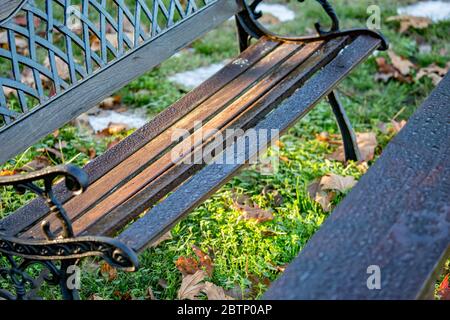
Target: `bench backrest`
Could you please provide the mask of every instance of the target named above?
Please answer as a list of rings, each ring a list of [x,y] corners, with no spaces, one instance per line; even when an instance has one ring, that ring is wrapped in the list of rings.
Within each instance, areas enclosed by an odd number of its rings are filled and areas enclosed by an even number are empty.
[[[0,164],[21,152],[37,141],[95,105],[137,77],[147,72],[202,35],[239,12],[241,6],[237,0],[22,0],[0,0],[0,68]]]

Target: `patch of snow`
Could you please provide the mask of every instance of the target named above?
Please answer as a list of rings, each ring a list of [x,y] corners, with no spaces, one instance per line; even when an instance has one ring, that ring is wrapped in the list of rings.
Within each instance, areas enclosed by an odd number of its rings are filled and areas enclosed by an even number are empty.
[[[225,66],[225,63],[217,63],[206,67],[202,67],[192,70],[176,74],[168,78],[169,80],[182,86],[189,89],[193,89],[202,83],[216,73]]]
[[[257,10],[259,10],[263,12],[264,13],[270,14],[272,15],[282,22],[284,22],[291,21],[295,19],[295,12],[289,9],[287,6],[279,4],[271,4],[261,3],[257,6]]]
[[[442,1],[420,1],[420,2],[407,6],[398,8],[397,11],[399,15],[407,15],[419,17],[426,17],[430,19],[434,22],[438,22],[438,21],[450,19],[450,2]]]
[[[115,111],[107,110],[103,110],[95,115],[89,115],[88,120],[89,124],[95,132],[101,131],[109,127],[110,123],[123,124],[127,125],[129,129],[138,128],[142,126],[148,122],[144,115],[145,110],[137,111],[129,111],[121,113]]]

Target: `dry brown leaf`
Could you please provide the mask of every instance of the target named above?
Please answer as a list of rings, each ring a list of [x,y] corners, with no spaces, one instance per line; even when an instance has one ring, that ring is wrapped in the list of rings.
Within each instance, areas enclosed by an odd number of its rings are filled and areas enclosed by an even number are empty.
[[[342,193],[353,187],[357,182],[353,176],[346,176],[346,177],[331,173],[324,176],[320,179],[320,186],[321,190],[334,190],[342,192]]]
[[[267,210],[261,208],[256,205],[252,206],[246,205],[242,205],[238,203],[234,204],[235,209],[241,212],[242,213],[239,219],[250,220],[254,220],[258,223],[269,221],[273,220],[274,217],[271,211]]]
[[[89,300],[106,300],[100,296],[96,294],[91,295],[88,299]]]
[[[147,300],[157,300],[155,296],[151,287],[150,286],[147,290]]]
[[[117,95],[114,96],[110,97],[109,97],[100,102],[99,107],[105,110],[110,110],[115,109],[120,106],[121,106],[121,96]]]
[[[375,59],[378,67],[378,71],[375,75],[374,77],[376,81],[381,81],[386,82],[391,79],[395,79],[403,83],[411,83],[412,81],[412,77],[408,75],[409,76],[405,76],[391,64],[388,63],[384,57],[379,57]]]
[[[449,70],[449,66],[448,64],[445,68],[439,67],[435,62],[427,67],[423,68],[420,69],[417,74],[415,78],[416,81],[419,81],[421,78],[426,77],[430,78],[436,87],[439,83],[447,73]]]
[[[380,122],[377,126],[383,134],[387,134],[385,135],[392,134],[396,134],[405,126],[407,122],[404,120],[399,121],[393,120],[391,120],[390,123],[386,123]]]
[[[26,164],[21,168],[20,167],[19,171],[23,171],[30,172],[43,169],[51,165],[51,163],[49,159],[47,157],[43,156],[37,156],[37,157],[33,159],[33,160]]]
[[[113,122],[109,123],[108,127],[104,129],[97,133],[97,136],[101,137],[105,137],[115,135],[127,130],[128,128],[129,127],[125,124],[121,123],[111,123]]]
[[[210,282],[205,282],[204,285],[202,292],[206,294],[208,298],[208,300],[234,300],[233,298],[227,295],[226,294],[223,288],[216,285]]]
[[[210,256],[201,250],[201,249],[194,245],[192,245],[192,248],[197,257],[199,258],[200,262],[200,266],[204,268],[207,274],[211,277],[214,269],[213,262]]]
[[[177,295],[179,300],[183,300],[187,299],[192,300],[197,300],[197,298],[205,288],[205,284],[203,282],[207,275],[205,271],[200,270],[193,274],[184,275],[182,279],[182,283]]]
[[[364,161],[360,163],[357,166],[357,168],[360,173],[365,174],[369,168],[368,163]]]
[[[166,289],[168,286],[167,281],[163,279],[159,279],[158,281],[158,285],[162,287],[164,289]]]
[[[361,161],[369,161],[373,159],[375,154],[375,150],[378,144],[376,137],[376,134],[373,132],[367,132],[365,133],[358,133],[356,134],[357,142],[360,152],[361,156]]]
[[[189,257],[180,256],[175,263],[176,266],[179,271],[184,275],[193,274],[200,270],[199,264],[197,260],[193,258]]]
[[[324,142],[329,142],[330,140],[330,134],[327,132],[321,132],[320,134],[316,134],[316,140]]]
[[[356,133],[357,143],[360,151],[361,157],[361,161],[368,161],[372,160],[374,156],[375,150],[378,144],[376,138],[376,134],[372,132],[365,133]],[[345,154],[343,145],[341,143],[336,151],[326,157],[327,159],[336,161],[345,162]]]
[[[399,122],[395,120],[391,120],[392,130],[396,133],[400,132],[406,124],[407,122],[404,120],[399,121]]]
[[[388,54],[391,60],[392,64],[402,75],[406,76],[410,74],[411,70],[411,69],[415,68],[415,66],[412,62],[405,58],[398,56],[394,51],[390,50],[388,50]]]
[[[128,291],[124,293],[121,293],[121,292],[117,290],[113,292],[113,295],[117,297],[121,300],[133,300],[133,298],[130,292]]]
[[[422,29],[427,28],[432,22],[432,20],[428,18],[424,17],[418,17],[406,15],[399,15],[397,16],[392,16],[388,18],[387,19],[388,22],[395,21],[399,21],[400,23],[400,28],[398,32],[403,33],[410,29],[408,28]]]
[[[271,14],[266,13],[260,18],[259,22],[263,24],[270,25],[275,25],[280,23],[281,22],[278,18]]]
[[[171,231],[168,231],[159,238],[155,240],[155,241],[151,243],[150,247],[154,248],[155,247],[156,247],[163,242],[167,240],[171,240],[172,238],[172,236]]]
[[[59,57],[55,55],[55,64],[57,71],[58,74],[60,78],[66,80],[70,78],[70,74],[68,65]],[[50,70],[52,70],[50,63],[49,57],[47,56],[44,61],[44,66]],[[42,81],[45,82],[51,81],[46,77],[42,77]]]
[[[331,202],[335,196],[335,193],[331,192],[326,192],[322,190],[320,182],[320,179],[313,181],[308,187],[308,193],[311,199],[315,201],[320,204],[324,212],[329,212],[331,209]]]
[[[104,262],[103,262],[100,267],[100,273],[104,276],[108,278],[108,281],[112,281],[116,279],[118,275],[117,271],[115,268]]]

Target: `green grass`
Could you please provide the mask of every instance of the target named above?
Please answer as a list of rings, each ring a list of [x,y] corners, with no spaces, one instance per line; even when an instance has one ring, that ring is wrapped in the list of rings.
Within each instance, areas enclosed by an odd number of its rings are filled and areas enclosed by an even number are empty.
[[[246,299],[259,298],[269,283],[278,277],[280,268],[291,261],[303,247],[328,216],[319,205],[308,197],[306,188],[311,181],[328,173],[354,176],[357,180],[363,174],[353,162],[346,166],[338,162],[326,160],[325,156],[333,151],[332,147],[315,139],[315,135],[323,131],[339,133],[330,109],[324,101],[280,139],[284,143],[279,153],[289,161],[281,161],[278,172],[270,176],[261,176],[255,168],[246,169],[172,229],[172,239],[145,251],[140,257],[141,269],[135,273],[121,273],[112,281],[100,275],[95,261],[86,261],[83,274],[81,296],[86,299],[94,295],[107,299],[119,299],[127,292],[137,299],[144,299],[150,286],[158,299],[175,299],[181,282],[181,275],[174,264],[179,256],[193,256],[191,245],[195,244],[213,256],[215,269],[211,281],[226,289],[239,288]],[[387,83],[375,82],[374,75],[377,70],[373,55],[343,82],[339,90],[351,120],[357,132],[375,131],[380,145],[377,150],[377,157],[392,137],[383,134],[377,128],[378,122],[388,122],[396,116],[397,120],[408,119],[434,86],[427,78],[409,85],[392,81]],[[179,72],[221,61],[237,54],[236,36],[233,23],[229,22],[192,44],[193,51],[184,52],[181,57],[172,58],[154,70],[134,81],[118,93],[129,107],[146,108],[150,117],[161,111],[181,97],[185,91],[169,82],[166,77]],[[450,47],[445,38],[450,32],[450,22],[434,24],[425,30],[412,30],[402,35],[397,32],[398,24],[384,22],[387,17],[394,15],[398,2],[384,0],[376,2],[382,9],[382,30],[391,43],[393,50],[421,66],[426,66],[433,62],[443,65],[450,60]],[[2,167],[9,170],[20,167],[40,154],[38,150],[44,147],[54,147],[60,139],[67,142],[67,147],[63,149],[64,159],[52,159],[54,163],[71,162],[82,166],[90,159],[84,151],[94,147],[98,155],[105,151],[108,140],[96,139],[74,126],[68,125],[61,129],[57,139],[51,135]],[[291,1],[290,7],[299,13],[297,20],[275,27],[276,32],[302,35],[310,29],[318,18],[327,21],[320,8],[312,0],[302,4]],[[273,210],[275,220],[259,224],[239,219],[239,212],[232,207],[232,198],[237,194],[245,194],[261,207]],[[343,27],[365,26],[366,10],[371,1],[345,0],[335,4]],[[5,216],[28,201],[32,195],[19,196],[10,188],[1,188],[0,217]],[[419,54],[417,41],[420,37],[432,46],[431,53]],[[55,289],[45,288],[42,294],[47,298],[58,298],[59,294]],[[345,195],[339,195],[333,202],[335,206]],[[441,49],[447,49],[447,54],[442,54]],[[137,94],[144,89],[147,94]],[[161,281],[167,283],[163,288]]]

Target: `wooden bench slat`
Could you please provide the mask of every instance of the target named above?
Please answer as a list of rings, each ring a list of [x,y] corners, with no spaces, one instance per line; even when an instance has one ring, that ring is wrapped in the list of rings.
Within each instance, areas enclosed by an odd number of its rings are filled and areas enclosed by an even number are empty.
[[[196,174],[163,201],[152,208],[146,215],[135,222],[118,236],[118,239],[137,251],[143,250],[153,241],[166,232],[190,211],[197,206],[219,188],[235,173],[243,166],[237,160],[234,164],[210,164]],[[283,132],[303,116],[328,93],[358,64],[380,45],[380,40],[369,36],[359,36],[332,61],[310,79],[289,98],[284,101],[280,106],[271,112],[268,116],[255,126],[255,130],[262,129],[277,129]],[[247,149],[244,154],[235,154],[236,157],[252,158],[255,154],[249,154]],[[257,146],[260,151],[266,146]]]
[[[149,141],[157,136],[172,125],[178,120],[190,112],[201,103],[211,97],[216,92],[213,90],[220,90],[231,81],[244,72],[263,57],[276,48],[280,43],[271,41],[266,38],[262,38],[237,58],[232,60],[228,65],[175,103],[163,111],[145,125],[137,130],[135,132],[113,148],[86,165],[85,169],[92,184],[94,182],[123,162],[141,148]],[[35,224],[48,214],[49,210],[46,204],[41,199],[37,199],[0,221],[0,230],[11,235],[16,235]],[[63,204],[73,198],[72,193],[67,191],[64,184],[61,184],[56,187],[56,196]],[[248,61],[247,64],[238,63],[242,60]]]
[[[258,85],[252,87],[202,126],[201,130],[196,131],[182,142],[177,145],[178,150],[186,150],[190,145],[192,141],[202,141],[199,145],[195,146],[197,150],[204,148],[213,140],[214,136],[204,136],[204,133],[212,130],[219,130],[221,135],[226,129],[231,129],[230,122],[242,115],[251,112],[255,101],[273,87],[304,61],[320,47],[321,43],[312,43],[307,46],[279,65],[274,68],[273,72],[268,75],[262,80],[258,81]],[[145,187],[151,185],[157,187],[162,179],[158,179],[163,173],[173,169],[174,165],[172,157],[172,153],[168,152],[158,159],[139,174],[118,190],[99,203],[94,208],[73,223],[75,232],[81,232],[93,224],[96,224],[98,219],[105,215],[109,216],[109,212],[139,192]],[[123,213],[130,220],[142,212],[127,209]],[[207,113],[211,106],[199,106],[201,113]],[[177,186],[185,179],[175,178],[171,184]],[[151,198],[148,200],[154,203],[159,199]],[[123,224],[117,224],[114,228],[121,228]],[[269,59],[267,63],[273,64],[273,59]],[[185,168],[191,172],[192,168]],[[182,177],[187,175],[182,173]],[[189,154],[194,153],[191,150]]]
[[[277,47],[274,51],[270,52],[242,75],[234,79],[222,89],[218,91],[204,102],[155,138],[151,140],[143,147],[102,177],[90,185],[89,189],[84,193],[67,202],[64,206],[73,222],[89,208],[95,206],[93,210],[101,215],[107,212],[107,208],[112,208],[122,200],[115,188],[127,189],[123,185],[141,171],[143,176],[150,174],[143,169],[156,160],[161,161],[157,159],[173,145],[172,135],[179,129],[193,130],[195,123],[199,121],[205,121],[219,112],[267,73],[275,68],[298,49],[302,45],[293,43]],[[41,229],[38,223],[22,236],[29,237],[42,237]],[[140,186],[135,179],[128,184],[139,191]],[[45,217],[50,223],[57,222],[57,217]],[[110,199],[100,202],[103,196],[111,195]],[[129,196],[133,195],[132,190],[128,190]],[[166,163],[172,162],[166,156]]]
[[[435,282],[444,263],[450,256],[450,204],[450,74],[447,74],[430,96],[409,120],[407,124],[387,146],[380,157],[333,212],[279,279],[269,289],[263,298],[271,299],[433,299]],[[367,279],[373,272],[368,273],[368,266],[379,266],[381,289],[368,290]]]
[[[146,186],[137,194],[104,216],[91,227],[86,230],[86,234],[94,233],[109,235],[113,234],[128,223],[130,218],[133,218],[158,201],[169,191],[173,191],[193,173],[201,169],[204,165],[192,164],[178,164],[169,171],[163,174],[156,180]],[[321,67],[327,62],[326,54],[315,54],[298,67],[281,82],[276,85],[276,89],[271,90],[263,96],[258,98],[245,112],[241,112],[238,116],[230,116],[231,121],[226,128],[239,128],[246,130],[252,127],[268,113],[272,110],[275,105],[282,99],[290,94],[303,82],[307,79],[308,75]],[[334,42],[325,44],[328,48],[322,49],[329,54],[334,51],[336,55],[345,44],[348,39],[341,39]],[[211,149],[224,143],[206,143],[203,147],[209,146]],[[306,52],[299,52],[297,59],[303,55],[308,56]],[[201,153],[202,148],[198,148],[195,152]]]

